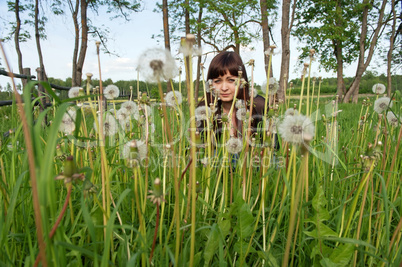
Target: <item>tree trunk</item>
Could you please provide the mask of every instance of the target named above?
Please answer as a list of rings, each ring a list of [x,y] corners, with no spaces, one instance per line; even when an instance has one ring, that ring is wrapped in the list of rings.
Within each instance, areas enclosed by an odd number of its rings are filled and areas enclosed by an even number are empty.
[[[337,99],[342,99],[346,89],[345,87],[343,73],[343,59],[342,46],[341,41],[335,39],[334,44],[335,42],[334,47],[335,47],[334,52],[336,57],[337,63],[337,95],[340,97]]]
[[[20,74],[24,74],[23,73],[22,52],[21,51],[19,43],[19,39],[21,26],[21,22],[19,14],[19,0],[16,0],[15,3],[15,10],[16,22],[16,26],[14,36],[15,47],[17,54],[18,58],[18,62],[19,72]],[[24,79],[22,79],[23,84],[25,87],[26,80]]]
[[[43,58],[40,41],[39,22],[39,0],[36,0],[35,3],[35,23],[34,21],[35,27],[35,36],[37,49],[38,53],[40,68],[43,74],[43,80],[47,80],[46,72],[44,67]]]
[[[260,0],[261,16],[262,36],[263,41],[264,57],[264,61],[265,71],[267,75],[269,61],[269,57],[265,56],[265,52],[269,49],[270,44],[269,35],[268,14],[267,5],[267,0]],[[272,75],[272,68],[271,70],[271,74],[270,72],[269,77],[273,76]]]
[[[296,1],[293,2],[291,17],[291,22],[290,19],[290,0],[283,0],[282,7],[282,15],[281,38],[282,42],[281,63],[281,68],[279,80],[279,89],[277,93],[277,99],[285,102],[287,85],[289,77],[290,57],[290,33],[293,26],[294,17],[295,11]],[[264,47],[265,50],[265,44]]]
[[[364,7],[362,17],[362,26],[361,30],[360,41],[358,65],[355,77],[350,87],[346,93],[343,102],[345,103],[349,102],[351,97],[353,96],[353,102],[357,104],[360,82],[362,77],[364,73],[371,61],[377,41],[379,37],[381,30],[385,25],[383,22],[384,12],[387,0],[383,0],[380,11],[378,19],[377,26],[374,31],[372,39],[370,41],[370,45],[366,61],[364,57],[366,51],[365,47],[366,37],[367,37],[368,17],[370,2],[369,0],[364,0],[363,3]]]
[[[87,13],[87,9],[88,5],[86,1],[87,0],[81,0],[80,4],[81,22],[81,44],[77,63],[76,76],[76,81],[75,79],[76,86],[81,86],[82,78],[82,73],[86,55],[88,39],[88,34]]]
[[[198,102],[198,98],[200,87],[201,69],[201,62],[202,58],[200,54],[197,58],[197,70],[195,88],[195,100],[197,104]],[[201,27],[198,27],[197,32],[197,44],[200,49],[201,46]],[[200,5],[199,8],[198,18],[197,21],[197,25],[199,25],[201,24],[203,9],[202,5]]]
[[[187,38],[187,34],[190,34],[190,19],[189,4],[189,0],[185,0],[184,12],[185,16],[185,32]],[[187,97],[188,105],[190,106],[191,99],[190,99],[189,95],[190,91],[189,90],[191,86],[190,85],[191,81],[187,78],[191,77],[188,75],[190,72],[190,65],[189,67],[190,62],[189,57],[186,56],[184,59],[186,63],[185,66],[187,66],[186,70],[185,68],[186,78],[186,83],[188,95]]]
[[[345,94],[346,88],[344,83],[343,70],[343,44],[341,40],[335,39],[337,40],[333,40],[334,50],[335,55],[337,63],[337,95],[340,97],[337,99],[342,99],[343,95]],[[336,10],[340,13],[342,13],[342,2],[338,0]],[[337,15],[336,19],[336,23],[335,21],[337,27],[342,28],[342,19],[340,19]]]
[[[78,54],[79,42],[80,38],[79,33],[78,13],[79,7],[79,1],[77,0],[75,4],[75,7],[73,7],[71,0],[69,2],[70,9],[72,13],[72,17],[73,19],[75,36],[74,43],[73,57],[72,72],[72,87],[77,86],[76,82],[77,78],[77,62]]]
[[[395,7],[395,0],[392,0],[391,7],[391,8],[393,15],[392,27],[390,39],[390,46],[387,55],[387,94],[389,98],[391,96],[392,84],[392,75],[391,71],[392,55],[394,47],[394,43],[396,30],[396,19],[397,19]]]
[[[163,23],[164,35],[164,39],[165,49],[169,50],[169,52],[171,48],[170,45],[170,36],[169,29],[168,10],[168,2],[167,0],[163,0],[163,7],[162,5],[163,13]],[[172,89],[170,81],[170,79],[167,83],[167,92],[171,91]]]

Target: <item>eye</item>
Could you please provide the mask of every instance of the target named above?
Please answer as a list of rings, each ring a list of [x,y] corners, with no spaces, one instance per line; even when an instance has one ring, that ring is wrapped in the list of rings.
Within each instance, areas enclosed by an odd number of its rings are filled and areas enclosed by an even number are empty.
[[[214,78],[213,83],[220,83],[221,81],[221,79],[217,78],[219,79],[215,79]]]

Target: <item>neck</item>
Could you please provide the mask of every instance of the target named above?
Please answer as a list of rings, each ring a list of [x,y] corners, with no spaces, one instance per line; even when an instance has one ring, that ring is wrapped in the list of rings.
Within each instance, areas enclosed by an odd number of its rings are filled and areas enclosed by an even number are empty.
[[[227,113],[228,114],[232,105],[232,102],[222,102],[222,106],[223,112]]]

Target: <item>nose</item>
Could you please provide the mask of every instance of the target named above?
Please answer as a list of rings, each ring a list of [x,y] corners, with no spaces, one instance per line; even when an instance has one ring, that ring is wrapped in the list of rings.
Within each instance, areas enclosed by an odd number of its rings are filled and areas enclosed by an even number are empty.
[[[224,81],[222,82],[221,91],[226,91],[230,88],[229,87],[228,85],[230,84],[226,81]]]

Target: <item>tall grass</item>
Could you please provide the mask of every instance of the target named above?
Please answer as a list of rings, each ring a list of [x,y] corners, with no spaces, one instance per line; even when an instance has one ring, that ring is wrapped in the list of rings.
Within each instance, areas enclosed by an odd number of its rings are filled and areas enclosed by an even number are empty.
[[[175,107],[154,105],[149,115],[147,108],[139,111],[140,116],[111,136],[105,136],[103,148],[99,145],[100,135],[93,125],[97,118],[95,108],[78,107],[73,103],[86,101],[90,98],[97,104],[97,96],[84,96],[62,101],[44,84],[55,105],[35,115],[34,120],[28,120],[29,136],[33,149],[39,210],[45,247],[43,259],[40,255],[39,238],[37,232],[38,222],[35,217],[32,174],[29,170],[27,144],[18,115],[8,110],[2,109],[15,125],[9,124],[6,128],[14,128],[10,135],[2,138],[0,154],[0,244],[0,261],[3,266],[28,266],[36,263],[61,266],[125,266],[242,265],[262,266],[363,265],[378,266],[399,265],[401,261],[401,170],[402,158],[400,147],[402,131],[400,126],[391,126],[386,119],[373,111],[373,98],[357,104],[338,104],[335,99],[319,98],[312,92],[319,93],[319,84],[309,86],[305,78],[304,90],[309,90],[309,98],[289,100],[289,107],[296,105],[302,114],[310,113],[316,129],[314,138],[305,146],[293,146],[279,137],[279,148],[272,149],[271,136],[264,131],[266,146],[255,140],[236,157],[228,153],[225,146],[202,142],[214,137],[214,131],[210,130],[204,139],[197,139],[193,115],[194,104],[190,107],[184,102]],[[75,129],[70,135],[58,131],[64,115],[69,108],[77,109]],[[133,140],[146,140],[147,157],[138,159],[139,148],[132,145],[129,158],[123,156],[124,145]],[[392,108],[396,115],[401,115],[400,96],[395,94],[396,100]],[[30,83],[23,91],[27,100],[35,90],[34,83]],[[272,116],[283,119],[285,107],[278,107]],[[31,115],[32,104],[26,101],[24,114]],[[152,105],[147,97],[143,96],[135,102]],[[42,126],[46,115],[51,122],[50,126]],[[214,119],[210,115],[207,122],[212,125]],[[154,181],[160,179],[160,187]]]

